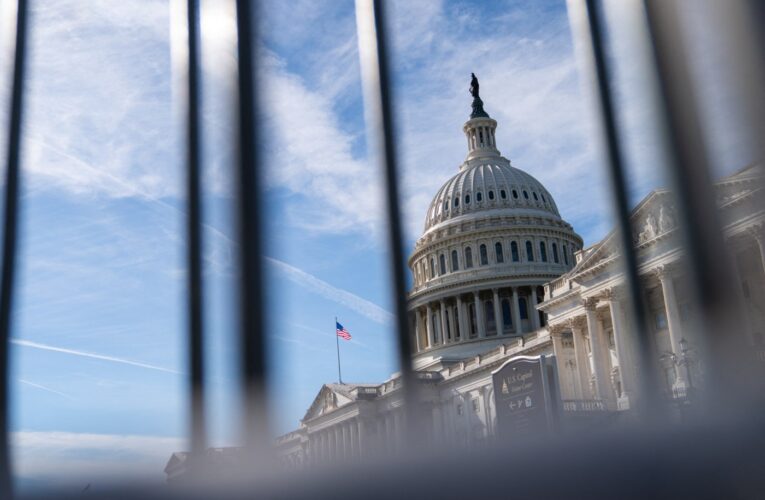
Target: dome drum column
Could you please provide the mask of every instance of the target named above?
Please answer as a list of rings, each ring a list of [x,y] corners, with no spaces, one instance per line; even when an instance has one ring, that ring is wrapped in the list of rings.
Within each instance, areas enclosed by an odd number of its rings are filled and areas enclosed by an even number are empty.
[[[496,328],[497,336],[501,336],[504,332],[504,328],[503,319],[501,311],[501,305],[499,293],[499,289],[494,287],[493,291],[493,302]]]
[[[441,299],[439,305],[440,319],[441,327],[440,329],[441,345],[446,345],[448,340],[448,336],[447,335],[448,331],[447,324],[448,326],[446,310],[446,305],[445,300]]]
[[[458,295],[456,299],[457,303],[458,323],[460,342],[464,342],[468,340],[469,336],[469,333],[466,327],[466,315],[462,300],[461,295]]]
[[[514,326],[515,335],[519,335],[523,334],[523,330],[521,317],[520,313],[519,300],[518,287],[514,286],[512,289],[512,319]]]
[[[430,348],[434,347],[435,342],[435,338],[433,321],[433,315],[432,308],[429,303],[426,307],[426,326],[428,346]]]
[[[538,310],[536,309],[537,301],[537,295],[536,284],[531,287],[531,304],[529,308],[530,309],[529,313],[530,313],[533,331],[540,329],[540,319]]]
[[[480,298],[480,291],[474,291],[475,310],[478,329],[478,338],[482,339],[486,337],[486,327],[485,323],[484,316],[483,304]]]
[[[457,343],[457,326],[455,320],[453,307],[451,305],[447,307],[447,316],[449,328],[450,339],[450,343]]]
[[[422,351],[424,347],[421,341],[421,312],[418,307],[415,311],[415,341],[417,353],[418,352]]]

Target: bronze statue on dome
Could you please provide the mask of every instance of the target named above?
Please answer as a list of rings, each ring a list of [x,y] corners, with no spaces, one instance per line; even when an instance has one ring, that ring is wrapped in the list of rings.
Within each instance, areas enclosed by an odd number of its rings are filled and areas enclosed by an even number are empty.
[[[479,83],[477,78],[474,73],[471,73],[471,78],[470,93],[474,98],[478,98],[479,96]]]

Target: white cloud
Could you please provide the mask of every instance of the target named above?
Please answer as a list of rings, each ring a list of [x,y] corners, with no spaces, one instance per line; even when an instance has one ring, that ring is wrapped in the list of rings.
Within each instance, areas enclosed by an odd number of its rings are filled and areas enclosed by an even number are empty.
[[[20,346],[41,350],[61,353],[76,356],[99,360],[128,365],[141,368],[164,372],[174,374],[182,374],[179,371],[164,367],[141,362],[121,357],[113,356],[78,350],[65,348],[21,339],[11,339],[10,343]]]
[[[186,445],[186,439],[174,437],[78,433],[49,431],[21,431],[10,433],[14,459],[14,475],[24,481],[31,481],[33,485],[50,486],[72,485],[78,488],[77,492],[89,483],[95,487],[108,485],[112,481],[121,484],[138,479],[160,483],[164,478],[163,469],[172,452],[182,450]]]
[[[266,258],[267,261],[280,271],[283,276],[297,284],[323,297],[333,301],[362,315],[375,322],[386,325],[392,322],[392,314],[379,306],[350,292],[337,288],[314,276],[284,262],[271,258]]]

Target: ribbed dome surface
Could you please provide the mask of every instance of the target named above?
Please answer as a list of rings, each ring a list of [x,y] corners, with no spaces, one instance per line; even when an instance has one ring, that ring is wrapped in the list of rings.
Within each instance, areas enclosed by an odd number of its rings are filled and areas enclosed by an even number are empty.
[[[500,156],[485,163],[466,168],[448,180],[437,193],[430,205],[426,216],[425,231],[439,223],[465,214],[503,208],[545,211],[559,217],[559,213],[552,197],[539,181],[527,173],[511,166],[508,161]]]

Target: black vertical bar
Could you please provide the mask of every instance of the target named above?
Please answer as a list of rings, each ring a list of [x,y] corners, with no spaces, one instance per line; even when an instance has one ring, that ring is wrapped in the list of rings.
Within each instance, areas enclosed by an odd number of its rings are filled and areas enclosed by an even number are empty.
[[[13,489],[10,469],[8,413],[9,413],[9,362],[8,350],[11,326],[12,303],[16,265],[19,183],[20,167],[21,130],[23,103],[27,16],[27,0],[18,0],[15,45],[15,49],[7,155],[3,250],[2,263],[2,278],[0,278],[0,364],[0,373],[2,377],[0,381],[0,455],[0,498],[11,498]]]
[[[624,156],[619,138],[613,93],[610,84],[610,77],[604,43],[604,21],[598,0],[585,0],[591,49],[594,65],[602,133],[604,137],[614,204],[616,211],[617,231],[624,261],[625,279],[632,312],[632,323],[638,342],[639,368],[641,373],[637,404],[639,413],[646,419],[655,417],[660,406],[658,402],[660,392],[654,363],[655,351],[646,322],[645,306],[638,273],[637,255],[631,239],[632,231],[625,167]]]
[[[740,385],[741,361],[747,350],[735,302],[737,295],[731,278],[734,274],[726,248],[711,180],[711,165],[694,94],[695,82],[690,72],[688,52],[681,30],[681,5],[677,2],[657,2],[646,0],[645,10],[657,80],[661,124],[666,136],[663,145],[668,158],[668,170],[673,189],[677,196],[679,223],[684,239],[690,288],[695,297],[701,318],[700,325],[703,334],[701,349],[706,372],[706,388],[713,392],[704,401],[718,408],[724,406],[720,402],[741,395],[748,399],[749,393],[730,389]],[[727,405],[728,410],[736,405]]]
[[[386,191],[385,195],[388,226],[389,265],[393,280],[393,294],[399,362],[405,391],[407,437],[408,441],[421,438],[422,433],[418,432],[416,381],[411,365],[412,349],[407,310],[406,262],[403,247],[404,240],[401,219],[399,200],[397,155],[392,105],[393,97],[390,77],[387,35],[386,5],[383,1],[373,0],[380,99],[380,110],[382,126],[382,150]]]
[[[197,0],[187,0],[188,66],[187,85],[187,195],[188,213],[187,220],[188,300],[188,320],[190,379],[190,405],[191,449],[194,456],[200,456],[206,445],[204,397],[203,309],[201,210],[200,175],[200,151],[199,100],[200,96],[199,83],[199,9]]]
[[[240,279],[239,288],[240,312],[240,338],[242,381],[244,393],[244,420],[245,444],[251,448],[265,444],[267,428],[265,403],[266,379],[268,373],[263,298],[262,241],[259,199],[260,193],[258,131],[255,120],[258,114],[258,105],[255,85],[257,24],[255,15],[256,8],[251,0],[237,0],[238,62],[239,122],[238,126],[237,203]]]

